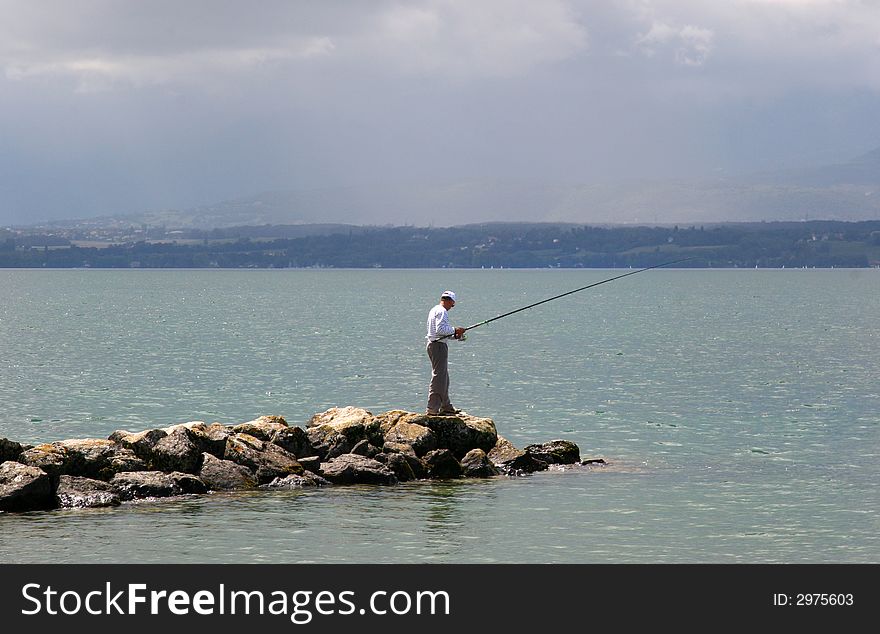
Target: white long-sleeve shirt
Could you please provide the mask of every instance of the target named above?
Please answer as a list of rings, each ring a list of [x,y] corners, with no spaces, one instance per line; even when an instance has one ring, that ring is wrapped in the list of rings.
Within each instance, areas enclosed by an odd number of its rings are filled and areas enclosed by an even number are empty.
[[[446,335],[454,335],[455,330],[450,324],[448,318],[448,312],[440,303],[430,310],[427,320],[427,332],[426,339],[429,341],[435,341]]]

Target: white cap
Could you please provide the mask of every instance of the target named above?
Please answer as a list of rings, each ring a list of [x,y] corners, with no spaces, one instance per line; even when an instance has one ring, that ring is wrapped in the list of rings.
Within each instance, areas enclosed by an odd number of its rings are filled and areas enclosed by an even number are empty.
[[[452,300],[454,303],[456,300],[456,295],[453,291],[449,290],[445,290],[441,295],[441,299],[447,298]]]

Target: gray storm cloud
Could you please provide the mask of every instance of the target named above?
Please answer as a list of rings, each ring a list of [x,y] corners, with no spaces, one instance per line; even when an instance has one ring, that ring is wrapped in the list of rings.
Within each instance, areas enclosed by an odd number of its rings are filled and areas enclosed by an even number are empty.
[[[583,65],[600,65],[608,55],[660,57],[666,62],[700,66],[716,55],[722,68],[749,70],[759,59],[765,68],[779,68],[779,77],[790,76],[789,70],[824,60],[823,68],[837,64],[855,85],[877,83],[876,71],[880,20],[880,6],[855,0],[733,0],[711,3],[689,0],[624,0],[616,2],[547,0],[539,3],[520,0],[450,0],[304,3],[267,1],[256,6],[241,2],[122,2],[87,0],[78,3],[2,1],[4,19],[0,27],[0,60],[8,78],[20,80],[48,75],[85,77],[101,75],[138,84],[191,80],[194,72],[225,78],[250,69],[285,63],[307,65],[318,60],[369,73],[481,78],[526,76],[542,65],[576,60]],[[738,79],[747,84],[754,75],[745,71]],[[831,76],[816,74],[816,81],[834,81]],[[805,74],[799,71],[790,81],[800,81]]]
[[[184,207],[266,190],[504,178],[593,183],[610,180],[684,177],[840,159],[880,145],[877,111],[880,76],[880,5],[854,0],[639,0],[601,1],[451,0],[351,2],[82,1],[74,3],[0,0],[0,135],[0,222],[130,212],[159,207]]]

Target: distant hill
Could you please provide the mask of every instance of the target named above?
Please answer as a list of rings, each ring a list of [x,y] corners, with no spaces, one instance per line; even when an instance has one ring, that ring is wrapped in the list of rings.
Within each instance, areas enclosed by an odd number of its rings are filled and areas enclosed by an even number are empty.
[[[880,218],[880,147],[848,162],[805,169],[768,172],[743,177],[710,181],[668,181],[602,185],[591,185],[520,180],[479,180],[449,183],[391,184],[288,191],[275,191],[180,211],[158,211],[115,217],[112,221],[141,225],[204,229],[239,226],[309,224],[451,226],[477,222],[564,222],[586,224],[650,224],[777,221],[816,219],[856,221]]]
[[[474,181],[468,182],[358,186],[307,190],[275,191],[180,211],[149,212],[125,216],[127,221],[137,224],[176,226],[183,228],[207,228],[246,225],[328,223],[355,225],[389,225],[450,226],[468,222],[541,220],[547,215],[564,206],[571,193],[571,187],[536,182],[500,181]]]
[[[880,147],[873,150],[844,163],[808,168],[770,172],[749,177],[750,182],[755,183],[796,186],[811,188],[828,188],[852,186],[859,186],[874,189],[880,188]]]
[[[125,240],[109,244],[83,244],[48,236],[10,234],[0,241],[0,267],[53,268],[413,268],[564,268],[645,267],[670,263],[698,267],[880,267],[880,222],[798,221],[679,226],[620,226],[608,227],[543,223],[482,223],[446,228],[404,227],[374,227],[292,237],[266,236],[266,231],[284,232],[287,226],[179,231],[180,239],[146,240]],[[257,238],[249,238],[251,228]]]

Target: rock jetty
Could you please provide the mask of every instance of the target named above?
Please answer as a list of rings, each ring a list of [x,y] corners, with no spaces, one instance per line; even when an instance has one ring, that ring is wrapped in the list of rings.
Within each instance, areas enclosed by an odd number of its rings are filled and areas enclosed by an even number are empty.
[[[106,439],[73,439],[31,446],[0,438],[0,512],[17,512],[61,508],[113,507],[126,501],[244,489],[282,489],[355,484],[389,485],[418,479],[482,478],[520,475],[547,469],[550,465],[580,463],[579,447],[570,441],[555,440],[518,449],[497,433],[493,419],[466,415],[438,416],[395,410],[374,415],[363,408],[335,407],[311,417],[305,429],[289,425],[281,416],[264,416],[234,426],[197,421],[137,432],[117,430]]]

